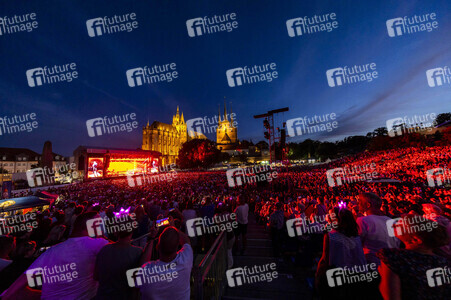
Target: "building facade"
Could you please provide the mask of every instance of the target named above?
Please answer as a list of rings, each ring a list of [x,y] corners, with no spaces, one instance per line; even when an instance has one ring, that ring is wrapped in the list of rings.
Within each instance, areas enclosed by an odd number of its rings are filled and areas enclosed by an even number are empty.
[[[41,155],[29,149],[23,148],[0,148],[0,167],[8,172],[8,174],[22,173],[39,166],[41,159]],[[67,159],[59,154],[52,153],[53,157],[53,161],[52,163],[54,168],[59,168],[59,167],[67,164]]]
[[[184,118],[183,111],[180,116],[179,107],[177,107],[176,115],[173,116],[172,124],[170,124],[154,121],[151,125],[147,124],[143,129],[143,137],[142,150],[158,151],[162,154],[161,159],[161,165],[165,165],[175,163],[182,145],[184,143],[188,140],[187,127]]]

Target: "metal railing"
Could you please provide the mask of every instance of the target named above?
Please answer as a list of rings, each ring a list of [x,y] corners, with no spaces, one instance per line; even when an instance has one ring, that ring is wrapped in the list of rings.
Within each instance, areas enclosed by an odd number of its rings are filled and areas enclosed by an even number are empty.
[[[191,299],[199,300],[208,299],[221,299],[225,286],[225,275],[227,268],[227,235],[225,231],[222,231],[216,239],[214,243],[202,260],[199,264],[193,267],[192,274],[192,288]]]

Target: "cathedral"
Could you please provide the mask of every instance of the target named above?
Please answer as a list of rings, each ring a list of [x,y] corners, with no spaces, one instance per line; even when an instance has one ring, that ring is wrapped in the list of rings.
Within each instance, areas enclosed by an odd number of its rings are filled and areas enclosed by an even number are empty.
[[[143,137],[142,150],[150,150],[162,153],[161,160],[161,165],[163,166],[169,164],[175,163],[182,145],[184,143],[188,140],[187,127],[185,122],[183,112],[180,116],[179,107],[177,107],[176,115],[173,116],[172,125],[156,121],[154,121],[150,126],[148,121],[147,125],[143,129]]]
[[[224,102],[224,114],[221,119],[220,110],[218,113],[218,125],[216,134],[217,136],[217,148],[223,152],[225,152],[228,150],[234,150],[238,144],[237,133],[237,129],[234,122],[232,111],[230,111],[230,115],[227,114],[226,106]]]
[[[178,106],[177,111],[173,117],[172,124],[163,123],[155,120],[151,125],[147,124],[143,129],[143,135],[142,150],[158,151],[162,154],[161,159],[161,166],[169,164],[176,163],[179,152],[184,142],[194,138],[206,139],[205,135],[199,132],[191,132],[191,139],[188,134],[183,112],[180,114]],[[218,122],[216,132],[217,149],[226,152],[234,150],[238,144],[237,135],[237,129],[235,125],[232,112],[228,114],[224,103],[224,115],[218,114]]]

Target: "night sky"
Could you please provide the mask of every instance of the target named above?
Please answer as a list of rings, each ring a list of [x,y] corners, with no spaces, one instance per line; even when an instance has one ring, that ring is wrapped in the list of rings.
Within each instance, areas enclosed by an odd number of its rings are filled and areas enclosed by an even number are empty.
[[[141,146],[142,136],[141,127],[149,120],[170,123],[178,105],[186,119],[215,115],[226,96],[237,116],[239,139],[252,139],[255,143],[263,139],[262,121],[253,119],[253,115],[287,106],[291,109],[276,119],[279,124],[284,119],[332,113],[338,114],[338,129],[327,135],[310,135],[290,139],[295,141],[310,138],[333,141],[349,135],[364,134],[384,125],[387,119],[431,113],[451,112],[451,84],[432,88],[428,86],[425,73],[429,69],[451,65],[451,13],[449,1],[396,1],[382,0],[360,1],[302,1],[296,0],[248,1],[28,1],[21,0],[0,2],[0,17],[36,13],[39,27],[30,32],[0,35],[0,116],[9,116],[36,113],[39,126],[34,131],[0,135],[0,147],[22,147],[41,152],[45,140],[53,141],[53,151],[68,156],[80,145],[100,146],[133,149]],[[135,131],[91,137],[87,136],[86,121],[93,118],[126,114],[136,113],[139,126]],[[335,87],[328,87],[326,71],[337,67],[358,65],[376,63],[379,77],[373,81]],[[437,15],[438,28],[432,31],[394,37],[387,35],[386,19],[432,13]],[[179,76],[173,81],[129,87],[125,73],[129,68],[176,63]],[[338,28],[332,31],[292,37],[287,34],[286,21],[293,18],[331,13],[337,14]],[[226,70],[240,67],[277,63],[278,78],[272,81],[234,87],[227,85]],[[27,83],[26,71],[31,68],[77,63],[78,80],[31,87]],[[187,33],[186,21],[193,18],[226,14],[235,13],[238,26],[234,31],[191,37]],[[135,13],[139,28],[132,31],[89,37],[86,25],[87,19]]]

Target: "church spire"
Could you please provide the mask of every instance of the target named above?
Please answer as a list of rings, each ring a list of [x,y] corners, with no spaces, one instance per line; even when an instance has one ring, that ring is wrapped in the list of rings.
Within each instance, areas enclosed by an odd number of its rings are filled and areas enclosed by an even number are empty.
[[[220,106],[218,103],[218,116],[219,118],[218,123],[222,122],[221,121]]]
[[[232,108],[232,104],[233,103],[229,102],[230,108],[230,115],[231,121],[230,119],[232,125],[233,123]]]
[[[179,106],[177,106],[177,111],[176,115],[179,116]]]
[[[226,102],[225,98],[226,98],[224,95],[224,119],[226,122],[228,118],[227,117],[226,106]]]

